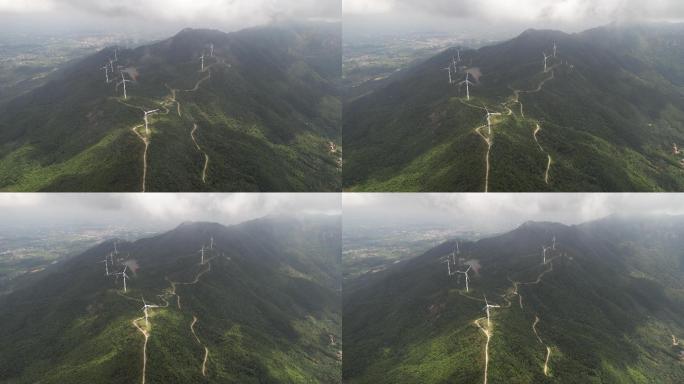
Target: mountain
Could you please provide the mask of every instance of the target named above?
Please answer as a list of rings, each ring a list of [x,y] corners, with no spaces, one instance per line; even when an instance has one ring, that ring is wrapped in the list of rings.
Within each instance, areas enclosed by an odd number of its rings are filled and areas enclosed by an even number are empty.
[[[684,217],[614,217],[575,226],[544,222],[529,222],[508,233],[474,242],[449,241],[409,260],[398,263],[384,271],[364,276],[344,287],[343,341],[345,346],[344,382],[349,383],[640,383],[648,382],[677,383],[684,381],[684,346],[679,340],[684,332]],[[486,299],[491,306],[489,325],[484,309]],[[467,290],[463,274],[470,267]],[[457,263],[447,266],[447,258],[455,258]]]
[[[684,189],[684,155],[678,149],[684,141],[684,50],[684,24],[650,25],[612,25],[574,34],[548,30],[528,30],[512,40],[474,50],[449,49],[397,75],[386,85],[364,96],[347,100],[344,107],[343,136],[346,148],[343,186],[347,191],[643,191]],[[465,87],[466,72],[472,85]],[[543,54],[549,55],[545,71]],[[454,82],[449,85],[449,72]]]
[[[22,96],[0,104],[0,190],[23,191],[332,191],[340,189],[341,177],[339,166],[341,105],[337,89],[341,71],[341,48],[340,25],[332,23],[278,24],[230,33],[187,29],[166,40],[132,49],[112,47],[70,65],[54,74],[48,83]],[[148,129],[145,128],[144,111],[159,110],[148,116]],[[119,59],[106,72],[104,68],[114,56]],[[127,78],[125,98],[122,77]]]
[[[31,284],[0,298],[0,383],[133,383],[143,381],[149,383],[327,383],[340,381],[341,325],[340,217],[315,216],[295,218],[273,216],[229,227],[211,223],[185,223],[170,232],[132,242],[108,241],[49,269]],[[109,273],[122,272],[127,265],[127,291],[123,291],[123,278],[105,275],[104,258],[116,249],[114,264],[108,263]],[[144,300],[149,306],[147,323],[142,309]],[[204,247],[204,264],[200,250]]]

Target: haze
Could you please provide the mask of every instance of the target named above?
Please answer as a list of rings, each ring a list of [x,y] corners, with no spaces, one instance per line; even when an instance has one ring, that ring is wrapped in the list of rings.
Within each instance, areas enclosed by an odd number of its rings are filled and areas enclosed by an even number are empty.
[[[280,21],[303,21],[340,20],[341,6],[339,0],[32,0],[28,1],[0,0],[0,32],[39,33],[83,32],[112,32],[128,35],[141,35],[165,37],[187,27],[194,28],[214,28],[227,32]]]
[[[343,0],[343,6],[345,38],[352,39],[360,36],[373,35],[398,35],[415,33],[442,32],[465,34],[471,37],[505,38],[514,36],[528,28],[545,29],[557,29],[569,32],[575,32],[610,23],[679,22],[684,20],[684,3],[680,0],[656,0],[647,2],[635,0],[524,0],[510,1],[506,0]]]
[[[510,230],[529,220],[558,222],[570,225],[598,219],[614,214],[635,215],[657,214],[680,215],[684,214],[684,196],[677,194],[660,194],[656,193],[640,194],[623,193],[613,194],[573,193],[552,193],[546,194],[524,193],[506,193],[488,194],[474,193],[452,194],[400,194],[372,194],[357,193],[343,195],[344,227],[363,226],[407,227],[418,225],[444,226],[461,230],[491,232]]]
[[[225,224],[234,224],[269,215],[340,214],[341,198],[336,194],[309,194],[305,193],[285,194],[278,193],[268,194],[235,193],[229,194],[212,194],[206,193],[180,194],[56,194],[7,193],[0,195],[0,227],[18,226],[115,225],[131,225],[137,228],[145,227],[156,230],[168,230],[185,221],[207,221]]]

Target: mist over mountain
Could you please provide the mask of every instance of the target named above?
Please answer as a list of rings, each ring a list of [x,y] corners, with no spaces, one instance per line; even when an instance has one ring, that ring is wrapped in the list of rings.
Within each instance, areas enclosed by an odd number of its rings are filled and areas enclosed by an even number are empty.
[[[684,139],[683,54],[679,48],[684,42],[684,27],[680,24],[652,24],[620,25],[616,24],[572,34],[549,30],[528,30],[512,40],[474,50],[455,47],[397,74],[368,94],[346,101],[342,134],[346,143],[344,189],[359,191],[629,191],[680,190],[684,187],[682,176],[683,157],[678,148]],[[466,73],[471,84],[465,88]]]
[[[280,23],[228,33],[215,30],[185,29],[169,39],[132,49],[113,47],[71,64],[53,74],[47,84],[0,105],[0,189],[22,191],[277,191],[339,190],[339,141],[340,103],[335,89],[340,73],[340,23]]]
[[[312,216],[296,219],[284,216],[272,216],[228,227],[208,222],[187,222],[166,233],[132,242],[116,240],[108,241],[36,275],[32,282],[0,299],[1,311],[0,381],[18,383],[40,382],[105,383],[158,382],[274,383],[279,382],[339,382],[341,359],[341,325],[340,216]],[[122,272],[127,274],[125,290]]]
[[[650,376],[664,383],[679,383],[684,377],[682,366],[684,349],[678,341],[684,331],[684,287],[681,277],[684,270],[683,216],[621,217],[617,216],[573,226],[549,222],[528,222],[507,233],[473,242],[455,240],[444,243],[422,254],[376,273],[368,273],[345,285],[343,327],[345,348],[344,381],[351,383],[435,383],[442,382],[481,383],[486,377],[489,382],[578,383],[596,382],[637,383]],[[484,308],[486,303],[490,304],[489,319]]]

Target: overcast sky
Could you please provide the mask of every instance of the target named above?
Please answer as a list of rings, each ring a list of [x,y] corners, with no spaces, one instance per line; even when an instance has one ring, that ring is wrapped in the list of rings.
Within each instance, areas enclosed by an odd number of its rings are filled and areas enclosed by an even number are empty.
[[[186,27],[205,28],[216,28],[226,32],[282,20],[339,20],[341,13],[341,0],[0,0],[0,30],[16,30],[27,31],[31,28],[40,32],[59,31],[115,31],[134,34],[159,33],[171,33]]]
[[[208,221],[226,224],[234,224],[272,214],[339,214],[341,209],[341,198],[339,194],[281,194],[277,193],[215,194],[202,193],[194,194],[100,194],[16,193],[0,194],[0,226],[14,225],[27,226],[84,224],[99,225],[133,225],[137,228],[146,227],[157,230],[170,229],[185,221]]]
[[[353,193],[343,195],[343,222],[345,227],[363,225],[404,226],[408,224],[416,224],[443,226],[467,230],[494,232],[512,229],[529,220],[560,222],[566,224],[576,224],[601,218],[615,213],[632,214],[684,214],[684,194],[664,194],[648,193],[644,194],[562,193],[537,194],[533,193],[458,194],[372,194]]]
[[[480,0],[343,0],[343,10],[345,25],[345,35],[382,33],[392,34],[416,31],[420,32],[433,31],[494,35],[516,34],[528,28],[551,28],[573,32],[613,22],[676,21],[684,21],[684,1],[680,0]]]

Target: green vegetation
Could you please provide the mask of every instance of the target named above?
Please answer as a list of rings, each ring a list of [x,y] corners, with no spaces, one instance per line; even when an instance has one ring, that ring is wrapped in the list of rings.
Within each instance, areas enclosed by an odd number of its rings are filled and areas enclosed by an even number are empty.
[[[205,223],[186,223],[170,232],[131,243],[120,242],[118,248],[129,262],[136,262],[138,269],[129,268],[128,292],[122,293],[121,281],[103,275],[102,256],[112,251],[112,242],[106,242],[47,271],[43,278],[0,298],[0,304],[9,310],[1,312],[0,381],[10,383],[127,383],[140,382],[142,377],[144,335],[133,323],[150,333],[147,345],[146,383],[327,383],[340,381],[341,315],[339,248],[340,217],[317,217],[298,219],[271,217],[229,227]],[[200,265],[199,246],[208,244],[210,236],[214,238],[214,249],[206,251],[206,264]],[[160,307],[148,309],[149,326],[145,326],[141,297]],[[202,371],[205,346],[208,351],[205,375]],[[116,270],[123,269],[118,260]]]
[[[341,104],[335,87],[339,77],[339,26],[312,25],[284,25],[252,29],[229,34],[205,30],[186,30],[165,41],[119,52],[119,65],[139,74],[127,87],[128,99],[124,101],[118,75],[109,75],[117,80],[106,85],[101,67],[113,53],[107,49],[70,65],[52,75],[49,82],[29,93],[0,104],[0,191],[141,191],[143,182],[145,143],[132,130],[143,123],[143,110],[160,109],[159,113],[150,116],[150,135],[139,129],[149,141],[145,191],[333,191],[341,189],[341,175],[337,154],[331,152],[329,143],[340,143]],[[199,56],[211,42],[215,47],[215,57],[206,57],[204,72],[200,72]],[[190,133],[196,123],[196,141],[203,152],[197,150]],[[210,158],[203,181],[204,154]]]
[[[486,338],[475,322],[486,328],[483,297],[502,307],[491,309],[492,335],[489,346],[488,382],[541,383],[678,383],[684,380],[684,367],[678,356],[678,347],[672,345],[671,336],[684,333],[684,286],[680,277],[684,270],[682,217],[611,218],[573,227],[550,223],[527,223],[507,234],[461,244],[461,263],[480,264],[479,271],[470,273],[470,291],[466,292],[463,279],[449,275],[441,258],[451,254],[455,243],[446,242],[414,258],[374,274],[368,274],[345,285],[343,329],[345,350],[344,381],[350,383],[483,383]],[[542,264],[541,246],[550,246],[553,235],[557,240],[556,250],[549,250],[547,265]],[[544,373],[547,345],[550,349],[548,372]]]
[[[675,191],[684,189],[684,155],[673,153],[673,143],[681,147],[684,140],[684,106],[682,102],[682,54],[667,47],[684,42],[682,25],[640,27],[604,27],[573,35],[550,31],[527,31],[517,38],[497,45],[461,52],[463,63],[457,78],[465,77],[464,67],[483,74],[471,89],[471,100],[466,102],[464,86],[450,85],[444,67],[452,61],[456,49],[449,49],[389,79],[381,88],[346,103],[343,121],[343,134],[346,147],[343,188],[352,191],[484,191],[487,145],[475,128],[487,125],[484,107],[502,116],[492,116],[489,191]],[[553,41],[558,43],[558,57],[549,59],[549,70],[544,74],[541,52],[552,53]],[[552,159],[548,183],[544,180],[549,155]],[[537,123],[541,129],[537,135],[541,149],[533,138]],[[521,91],[517,100],[515,90]]]

